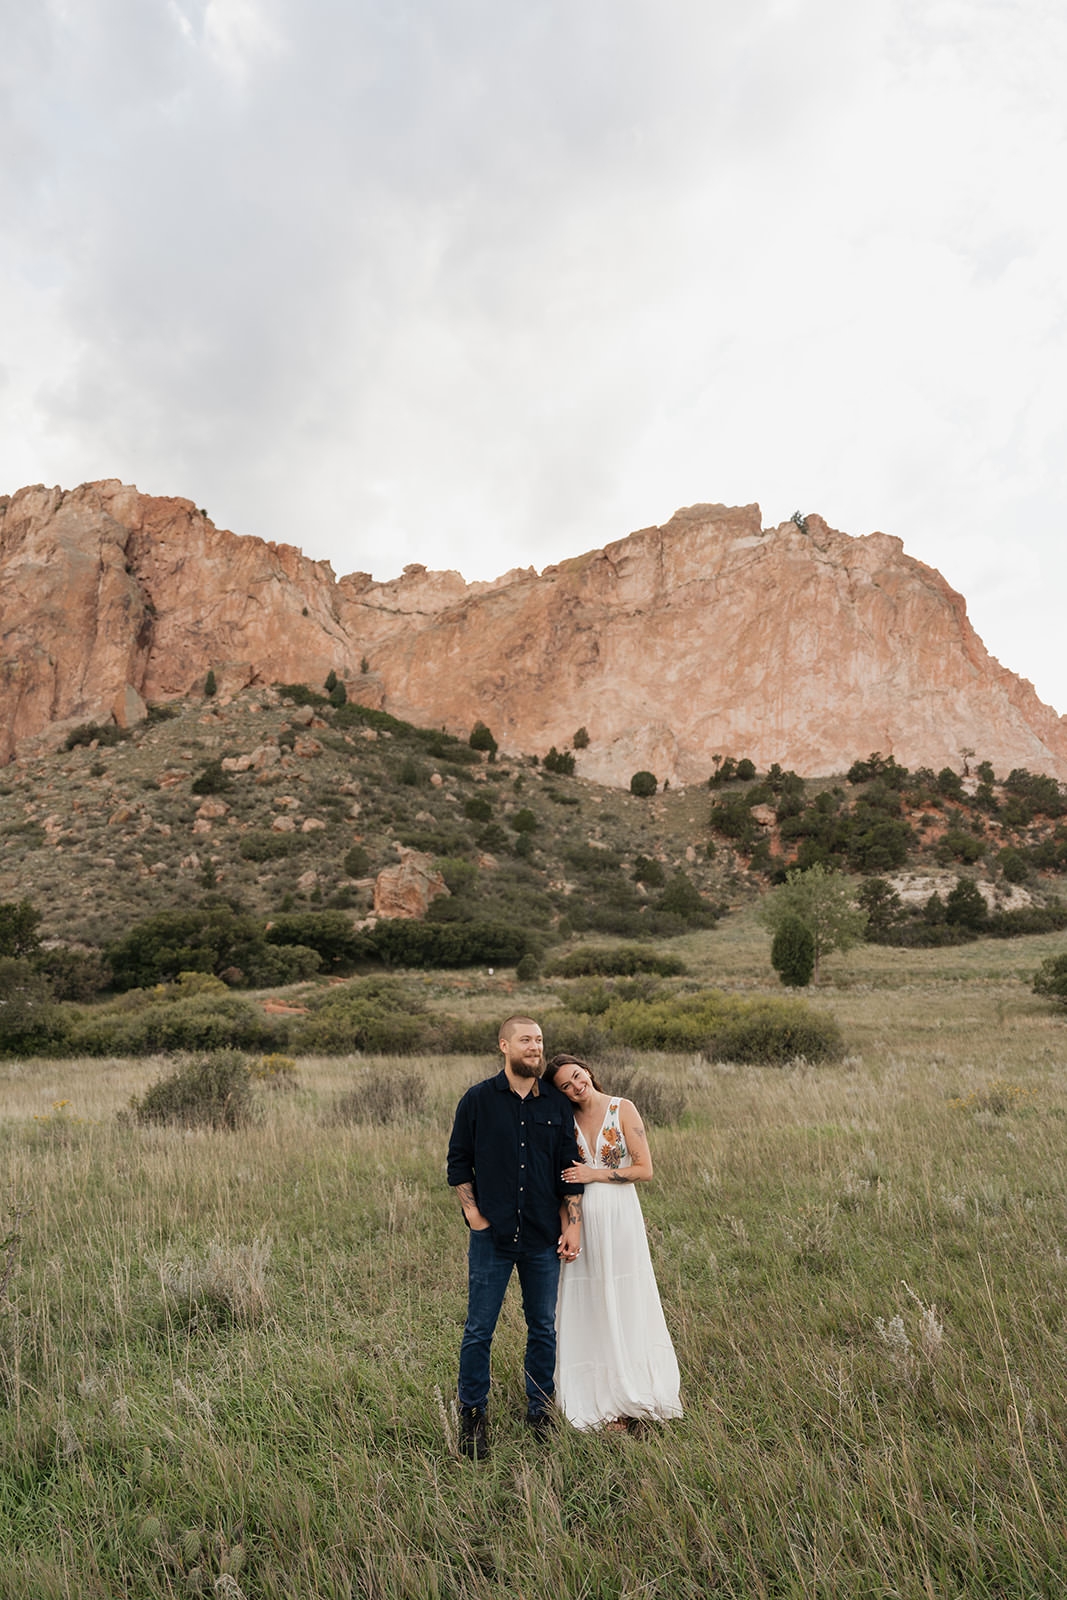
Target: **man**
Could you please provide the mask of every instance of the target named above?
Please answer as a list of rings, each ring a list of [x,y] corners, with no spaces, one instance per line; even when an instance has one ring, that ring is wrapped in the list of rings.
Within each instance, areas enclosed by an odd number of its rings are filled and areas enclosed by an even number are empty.
[[[466,1456],[483,1460],[488,1452],[486,1410],[490,1384],[490,1347],[512,1270],[517,1267],[527,1328],[525,1367],[528,1424],[539,1432],[549,1427],[556,1352],[555,1313],[560,1266],[579,1254],[583,1185],[563,1182],[562,1171],[579,1160],[571,1105],[553,1086],[541,1082],[544,1060],[542,1029],[533,1019],[516,1015],[503,1022],[498,1035],[504,1070],[469,1089],[459,1102],[448,1149],[448,1183],[456,1189],[468,1229],[469,1301],[459,1363],[460,1448]]]

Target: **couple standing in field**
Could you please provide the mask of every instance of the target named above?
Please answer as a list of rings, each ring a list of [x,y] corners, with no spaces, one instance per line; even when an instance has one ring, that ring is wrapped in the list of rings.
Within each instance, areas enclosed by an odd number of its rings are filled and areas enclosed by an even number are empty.
[[[545,1066],[542,1029],[531,1017],[512,1016],[500,1026],[501,1072],[469,1089],[458,1105],[448,1150],[448,1180],[457,1192],[468,1228],[468,1309],[459,1363],[460,1449],[466,1456],[483,1460],[488,1453],[487,1408],[492,1339],[513,1268],[518,1270],[527,1332],[525,1371],[528,1425],[540,1433],[551,1426],[553,1402],[569,1422],[582,1429],[681,1416],[678,1366],[660,1304],[635,1183],[652,1176],[652,1163],[641,1118],[631,1101],[605,1094],[587,1065],[574,1055],[557,1055]]]

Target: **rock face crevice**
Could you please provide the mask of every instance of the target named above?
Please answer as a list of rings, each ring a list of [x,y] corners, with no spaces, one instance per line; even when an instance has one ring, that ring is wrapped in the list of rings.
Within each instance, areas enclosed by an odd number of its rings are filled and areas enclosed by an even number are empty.
[[[764,530],[758,506],[697,505],[678,512],[672,519],[536,573],[528,567],[479,584],[414,564],[386,583],[357,572],[337,581],[329,564],[308,559],[297,548],[221,531],[188,500],[152,498],[114,480],[64,492],[35,487],[0,501],[0,762],[83,721],[142,716],[144,703],[198,692],[211,669],[223,694],[266,681],[322,683],[331,669],[346,680],[351,697],[416,722],[464,733],[482,719],[505,748],[542,753],[567,746],[580,726],[591,736],[577,770],[598,781],[623,785],[641,767],[674,784],[705,780],[717,755],[749,756],[761,768],[775,761],[809,775],[837,772],[876,749],[908,765],[957,766],[965,748],[1003,772],[1021,766],[1067,779],[1067,722],[989,655],[967,619],[965,602],[934,569],[906,554],[900,539],[880,533],[854,539],[816,517]]]

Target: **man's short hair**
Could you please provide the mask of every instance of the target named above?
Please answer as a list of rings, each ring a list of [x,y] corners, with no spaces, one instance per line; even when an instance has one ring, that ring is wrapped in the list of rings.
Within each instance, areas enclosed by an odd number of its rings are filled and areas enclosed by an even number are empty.
[[[540,1027],[536,1020],[526,1015],[513,1015],[506,1019],[500,1026],[498,1036],[499,1042],[506,1042],[518,1028],[525,1025]]]

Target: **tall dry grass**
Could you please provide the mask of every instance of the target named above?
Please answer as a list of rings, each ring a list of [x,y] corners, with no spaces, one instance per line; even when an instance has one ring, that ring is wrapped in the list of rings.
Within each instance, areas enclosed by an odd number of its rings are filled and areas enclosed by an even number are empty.
[[[865,951],[833,964],[822,999],[840,1019],[851,1053],[842,1067],[759,1069],[660,1057],[647,1065],[686,1088],[684,1122],[654,1131],[655,1182],[641,1193],[660,1285],[683,1372],[684,1419],[637,1436],[558,1434],[545,1446],[522,1428],[521,1312],[510,1297],[494,1349],[494,1457],[478,1469],[455,1457],[452,1394],[465,1295],[463,1229],[443,1176],[443,1145],[458,1092],[493,1063],[429,1058],[400,1065],[426,1079],[426,1103],[378,1125],[323,1116],[361,1071],[389,1075],[392,1062],[300,1061],[292,1091],[263,1092],[263,1118],[238,1133],[121,1126],[114,1113],[170,1065],[165,1062],[0,1063],[0,1140],[12,1199],[25,1211],[0,1322],[0,1596],[420,1597],[826,1597],[1003,1600],[1062,1593],[1067,1571],[1064,1495],[1067,1258],[1067,1031],[1013,974],[1046,954],[1038,941],[946,952]],[[766,983],[766,943],[741,931],[689,943],[701,975],[741,987]]]

